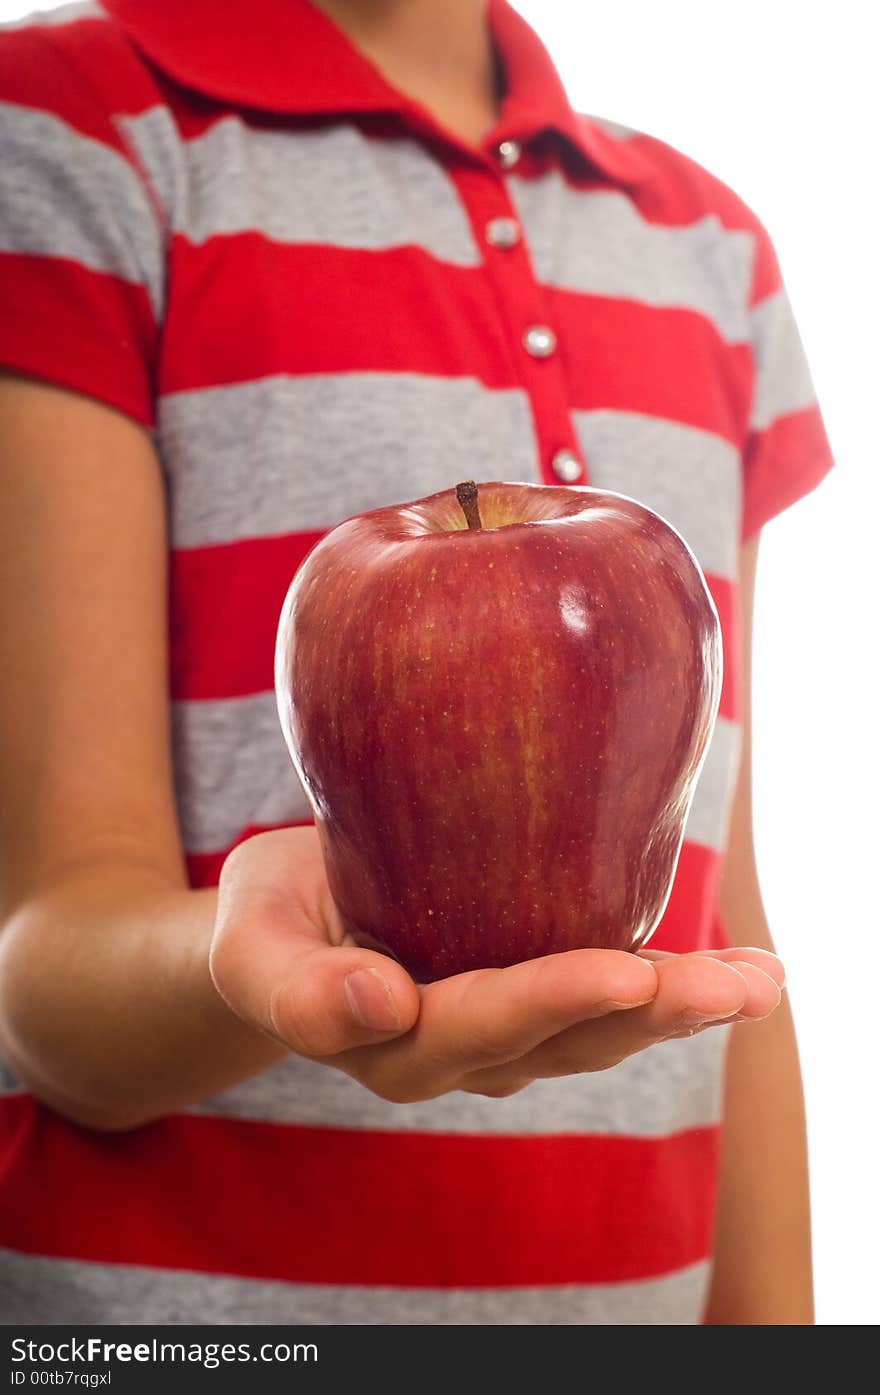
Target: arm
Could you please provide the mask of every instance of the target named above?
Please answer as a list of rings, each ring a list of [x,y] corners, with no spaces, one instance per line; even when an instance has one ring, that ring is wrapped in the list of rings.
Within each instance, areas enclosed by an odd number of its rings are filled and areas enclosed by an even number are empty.
[[[813,1323],[808,1180],[803,1096],[791,1008],[786,999],[765,1023],[733,1026],[728,1060],[724,1109],[724,1135],[714,1274],[705,1322],[728,1325]],[[751,795],[751,635],[757,548],[757,541],[744,547],[741,565],[743,712],[743,751],[720,894],[720,909],[732,942],[774,948],[760,896],[752,834]]]
[[[776,1005],[779,964],[770,956],[737,954],[738,969],[718,957],[687,956],[658,963],[618,951],[580,950],[496,971],[466,974],[418,989],[399,963],[346,943],[327,887],[315,829],[290,829],[250,839],[226,859],[219,892],[188,890],[175,818],[168,742],[164,499],[159,466],[146,433],[110,408],[55,388],[11,378],[0,382],[0,672],[0,757],[6,792],[0,817],[0,1049],[35,1094],[79,1124],[106,1129],[128,1128],[190,1104],[270,1065],[291,1050],[338,1066],[387,1099],[425,1099],[452,1089],[506,1095],[538,1076],[604,1068],[674,1032],[739,1011],[759,1016]]]
[[[118,413],[74,394],[11,378],[1,382],[0,616],[0,758],[5,796],[0,803],[0,1049],[29,1085],[50,1104],[84,1123],[120,1123],[165,1110],[278,1058],[282,1050],[229,1013],[213,989],[206,963],[215,914],[216,892],[187,890],[171,792],[165,640],[166,545],[161,471],[146,433]]]

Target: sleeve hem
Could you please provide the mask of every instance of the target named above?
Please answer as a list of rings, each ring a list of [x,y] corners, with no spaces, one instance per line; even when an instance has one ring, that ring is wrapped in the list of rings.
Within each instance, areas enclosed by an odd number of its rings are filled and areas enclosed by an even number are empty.
[[[6,312],[0,321],[0,361],[6,368],[101,400],[149,428],[154,424],[153,380],[158,330],[147,292],[139,283],[128,282],[69,259],[5,252],[0,253],[0,283]]]
[[[123,381],[106,361],[99,368],[94,353],[85,353],[79,361],[73,361],[69,353],[63,350],[36,355],[23,354],[20,349],[13,353],[0,344],[0,370],[34,379],[52,386],[76,392],[114,408],[149,431],[155,424],[153,405],[149,390],[135,388],[129,383]]]
[[[817,406],[779,419],[757,437],[755,448],[746,454],[744,502],[740,541],[746,541],[756,535],[765,524],[817,487],[833,467],[834,461]]]

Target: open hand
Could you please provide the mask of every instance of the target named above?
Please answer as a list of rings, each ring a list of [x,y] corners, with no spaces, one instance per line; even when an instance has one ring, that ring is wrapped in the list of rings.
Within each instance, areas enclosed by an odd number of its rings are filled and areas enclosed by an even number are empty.
[[[739,948],[677,956],[649,950],[638,954],[590,948],[551,955],[504,968],[474,971],[418,986],[396,960],[347,941],[326,881],[317,830],[307,827],[261,834],[240,845],[224,864],[210,965],[217,991],[239,1016],[292,1051],[340,1068],[385,1100],[410,1103],[458,1090],[499,1097],[513,1094],[536,1079],[606,1069],[652,1044],[728,1021],[764,1018],[778,1005],[785,976],[779,959],[764,950]]]

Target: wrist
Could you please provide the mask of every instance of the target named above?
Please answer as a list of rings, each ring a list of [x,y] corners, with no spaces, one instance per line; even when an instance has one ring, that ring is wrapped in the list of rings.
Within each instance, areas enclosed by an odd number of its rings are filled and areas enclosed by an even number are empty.
[[[149,869],[112,865],[77,870],[21,905],[0,934],[0,1048],[25,1085],[57,1111],[88,1127],[111,1130],[131,1128],[204,1098],[276,1062],[283,1049],[237,1019],[216,992],[207,966],[216,908],[216,890],[192,891]]]

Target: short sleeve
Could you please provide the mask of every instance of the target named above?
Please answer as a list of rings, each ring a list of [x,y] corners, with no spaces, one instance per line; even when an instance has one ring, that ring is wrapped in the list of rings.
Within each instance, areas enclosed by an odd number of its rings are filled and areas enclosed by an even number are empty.
[[[30,26],[0,33],[0,367],[55,383],[103,400],[147,426],[152,425],[154,369],[164,283],[164,238],[151,191],[126,147],[121,127],[55,34]]]
[[[816,487],[829,471],[834,461],[794,314],[771,241],[762,226],[758,225],[750,318],[754,382],[749,430],[743,454],[744,488],[742,535],[744,540],[756,534],[765,523]]]

